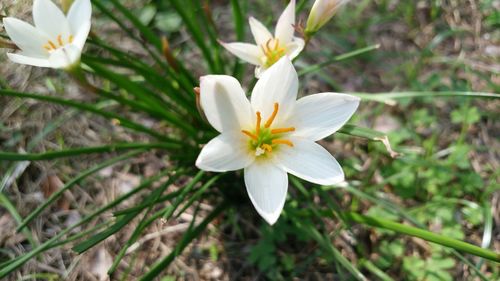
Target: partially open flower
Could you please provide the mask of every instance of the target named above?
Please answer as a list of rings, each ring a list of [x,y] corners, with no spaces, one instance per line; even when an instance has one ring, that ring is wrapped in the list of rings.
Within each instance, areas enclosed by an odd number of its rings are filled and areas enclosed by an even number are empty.
[[[332,18],[335,14],[339,8],[350,0],[316,0],[312,8],[308,18],[305,30],[306,34],[313,34],[316,32]]]
[[[234,77],[222,75],[209,75],[201,78],[200,93],[201,104],[209,122],[221,134],[209,142],[202,150],[196,162],[198,168],[208,171],[220,172],[244,169],[245,184],[251,201],[259,214],[270,224],[276,223],[285,202],[288,185],[287,172],[311,182],[324,185],[336,184],[344,180],[344,174],[341,167],[332,155],[315,142],[334,133],[348,121],[359,105],[359,98],[350,95],[334,93],[323,93],[307,96],[297,101],[298,81],[297,74],[289,58],[284,57],[263,74],[253,90],[251,100],[247,99],[241,85]]]
[[[304,40],[294,36],[295,26],[295,0],[291,0],[289,4],[281,15],[277,23],[274,37],[263,24],[253,17],[250,17],[249,24],[256,43],[256,45],[238,42],[232,43],[221,43],[227,50],[246,62],[256,65],[255,75],[258,79],[262,73],[284,56],[287,55],[292,59],[299,55],[304,47]]]
[[[82,50],[89,33],[91,24],[91,5],[90,0],[76,0],[72,5],[67,16],[50,0],[35,0],[33,6],[33,16],[35,27],[30,24],[12,17],[7,17],[2,20],[7,33],[13,42],[21,49],[21,53],[7,53],[10,60],[16,63],[42,67],[61,68],[67,69],[79,63]]]

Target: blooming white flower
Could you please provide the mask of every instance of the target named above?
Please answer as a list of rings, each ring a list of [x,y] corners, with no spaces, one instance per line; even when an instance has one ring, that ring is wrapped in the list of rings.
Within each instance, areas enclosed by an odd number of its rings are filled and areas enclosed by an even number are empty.
[[[350,0],[316,0],[310,12],[307,22],[305,32],[308,33],[315,33],[333,17],[339,8]]]
[[[196,162],[197,167],[205,171],[221,172],[244,169],[244,180],[251,201],[259,214],[270,224],[276,223],[285,202],[288,185],[287,172],[311,182],[324,185],[336,184],[344,180],[342,168],[330,153],[315,142],[334,133],[348,121],[359,105],[359,98],[347,94],[323,93],[307,96],[297,100],[298,76],[289,58],[284,57],[264,73],[254,87],[250,102],[246,97],[241,85],[234,77],[223,75],[209,75],[201,78],[200,89],[200,100],[208,121],[220,134],[204,146]]]
[[[238,42],[232,43],[221,43],[228,51],[246,62],[256,65],[255,75],[258,79],[262,73],[282,57],[287,55],[292,59],[299,55],[304,47],[304,40],[294,36],[295,26],[295,0],[291,0],[289,4],[283,12],[278,20],[276,27],[274,37],[260,21],[252,17],[249,18],[249,23],[256,45]]]
[[[10,60],[16,63],[42,67],[61,68],[69,68],[79,62],[82,50],[89,33],[91,24],[91,5],[90,0],[76,0],[72,5],[67,16],[50,0],[34,0],[33,7],[33,18],[35,27],[30,24],[15,18],[7,17],[2,20],[7,33],[13,42],[21,49],[21,53],[7,53]]]

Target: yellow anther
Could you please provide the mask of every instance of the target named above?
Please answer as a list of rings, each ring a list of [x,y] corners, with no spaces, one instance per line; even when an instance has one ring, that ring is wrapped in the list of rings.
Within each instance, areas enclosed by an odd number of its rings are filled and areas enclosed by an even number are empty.
[[[57,36],[57,40],[59,44],[59,46],[63,47],[61,46],[65,45],[63,43],[62,36],[60,35]]]
[[[49,39],[48,43],[52,48],[53,49],[57,49],[57,46],[50,40]]]
[[[258,140],[258,137],[254,134],[246,130],[241,130],[242,133],[246,135],[255,140]]]
[[[49,51],[53,50],[51,46],[47,44],[42,47],[44,48],[48,51]]]
[[[272,152],[272,146],[268,144],[262,144],[261,147],[262,149],[270,153]]]
[[[294,146],[292,142],[288,140],[278,139],[274,139],[273,141],[272,139],[272,144],[282,144],[287,145],[291,147],[293,147]]]
[[[261,114],[258,110],[256,113],[257,118],[256,127],[256,135],[259,135],[260,131],[261,122],[262,118],[261,119]]]
[[[274,120],[277,114],[279,109],[279,105],[278,103],[274,103],[274,110],[272,114],[266,122],[265,124],[265,128],[269,128]]]
[[[69,43],[72,43],[74,39],[73,35],[70,35],[68,39]]]
[[[291,127],[287,128],[282,128],[272,129],[271,132],[273,134],[277,134],[289,132],[295,131],[295,128],[294,127]]]

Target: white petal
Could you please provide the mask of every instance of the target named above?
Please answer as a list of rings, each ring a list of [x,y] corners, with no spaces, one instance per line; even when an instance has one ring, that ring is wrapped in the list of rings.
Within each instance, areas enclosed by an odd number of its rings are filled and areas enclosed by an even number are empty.
[[[91,5],[90,0],[76,0],[72,5],[68,13],[67,18],[69,23],[71,32],[73,34],[74,38],[73,44],[79,46],[81,50],[88,36],[90,30],[91,24],[91,17],[92,9]]]
[[[3,19],[3,23],[6,31],[12,41],[22,50],[24,55],[29,56],[41,58],[47,58],[49,53],[42,47],[47,43],[47,39],[33,26],[23,21],[17,19],[15,18],[7,17]]]
[[[273,38],[272,34],[269,31],[261,22],[256,19],[252,17],[249,18],[249,23],[251,30],[252,33],[256,43],[258,46],[266,44],[266,42]]]
[[[266,69],[268,69],[263,66],[257,66],[254,71],[255,78],[259,79],[265,71]]]
[[[230,52],[239,58],[247,62],[255,65],[259,65],[262,63],[260,59],[261,56],[263,55],[260,50],[258,46],[252,44],[235,42],[237,43],[220,43]]]
[[[293,147],[281,145],[275,155],[276,162],[286,171],[300,178],[317,184],[326,185],[330,185],[338,183],[344,180],[344,174],[340,165],[328,151],[318,144],[310,140],[298,138],[290,138],[294,145]]]
[[[324,138],[332,134],[342,127],[351,117],[359,105],[360,99],[357,97],[345,94],[331,93],[321,93],[303,97],[297,101],[294,113],[287,122],[296,129],[294,136],[302,137],[316,141]]]
[[[263,119],[270,117],[274,109],[274,103],[279,103],[279,111],[274,124],[278,124],[287,119],[289,114],[292,112],[295,105],[298,89],[298,76],[290,60],[287,56],[285,56],[265,71],[257,82],[253,90],[251,100],[252,108],[256,111],[260,111]]]
[[[208,75],[200,78],[200,97],[201,105],[208,120],[213,127],[220,132],[235,131],[239,132],[243,128],[249,127],[253,122],[251,107],[239,82],[234,77],[223,75]]]
[[[35,0],[33,4],[33,17],[35,25],[38,29],[44,32],[47,36],[53,40],[56,40],[59,35],[63,38],[68,38],[70,35],[70,30],[68,22],[64,14],[52,1],[48,0]]]
[[[278,167],[270,161],[258,160],[244,170],[244,176],[246,188],[251,201],[258,213],[271,225],[275,223],[279,217],[285,203],[286,199],[288,184],[288,177],[286,172]]]
[[[286,45],[287,53],[287,55],[291,58],[289,59],[293,59],[298,56],[303,49],[304,49],[305,43],[303,39],[298,37],[294,37],[292,41]]]
[[[87,39],[88,35],[90,31],[91,26],[91,22],[89,21],[88,21],[81,26],[78,32],[78,33],[75,34],[74,37],[72,44],[77,46],[80,50],[83,50],[83,47]]]
[[[223,133],[218,136],[205,145],[199,155],[196,161],[196,165],[199,169],[207,171],[220,172],[238,170],[249,166],[254,161],[255,157],[249,150],[248,143],[248,139],[240,132],[230,132],[226,133]]]
[[[40,67],[51,67],[50,63],[48,59],[39,58],[28,56],[22,54],[7,53],[8,58],[13,62],[17,63],[22,64]]]
[[[90,0],[76,0],[72,5],[69,10],[67,15],[67,19],[69,23],[72,34],[77,34],[80,28],[85,24],[91,20],[92,7],[91,6]]]
[[[81,55],[81,50],[75,45],[71,44],[60,48],[54,51],[50,54],[49,61],[52,68],[63,68],[65,69],[70,67],[79,62]]]
[[[275,33],[275,38],[278,38],[282,44],[287,44],[292,41],[293,36],[295,29],[294,27],[295,23],[295,0],[291,0],[286,8],[281,15],[277,23]]]

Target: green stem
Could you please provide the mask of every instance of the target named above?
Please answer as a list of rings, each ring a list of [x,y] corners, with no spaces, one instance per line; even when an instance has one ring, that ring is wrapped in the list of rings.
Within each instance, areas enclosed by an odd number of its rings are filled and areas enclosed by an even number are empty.
[[[353,222],[390,230],[400,233],[420,238],[430,242],[436,243],[448,247],[474,255],[482,257],[495,262],[500,263],[500,253],[496,253],[492,251],[455,239],[438,234],[425,230],[384,219],[367,216],[352,212],[346,212],[344,216]]]

